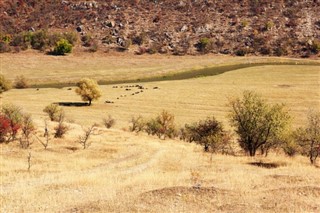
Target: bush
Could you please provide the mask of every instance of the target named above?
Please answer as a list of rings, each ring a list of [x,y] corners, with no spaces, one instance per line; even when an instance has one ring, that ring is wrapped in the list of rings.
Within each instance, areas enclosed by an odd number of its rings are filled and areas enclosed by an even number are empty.
[[[314,40],[312,43],[311,47],[311,51],[316,54],[320,52],[320,40]]]
[[[61,113],[63,113],[63,109],[56,104],[51,104],[47,106],[46,106],[43,111],[43,112],[47,113],[51,121],[58,121],[59,118]]]
[[[134,36],[132,39],[132,43],[135,44],[139,45],[139,46],[144,44],[146,42],[147,38],[147,34],[143,31],[138,35]]]
[[[167,137],[172,138],[176,136],[176,130],[174,122],[174,115],[164,110],[154,119],[152,119],[146,123],[146,131],[147,133],[152,135],[156,135],[160,138],[164,139]]]
[[[31,42],[30,42],[33,49],[44,51],[47,47],[48,41],[48,36],[46,31],[42,30],[35,32],[31,35]]]
[[[112,118],[111,115],[108,115],[108,118],[104,118],[103,121],[104,124],[107,129],[108,127],[108,129],[112,127],[112,125],[113,127],[115,123],[115,119]]]
[[[201,38],[197,44],[196,45],[196,46],[198,50],[199,51],[205,53],[206,53],[212,50],[213,47],[212,42],[210,39],[205,37],[206,38]]]
[[[205,119],[207,120],[200,120],[199,122],[191,124],[191,125],[186,124],[185,126],[183,139],[189,142],[195,142],[204,146],[204,150],[207,151],[211,150],[213,152],[225,152],[227,149],[230,143],[230,134],[225,131],[224,130],[221,122],[218,122],[214,117],[210,118]]]
[[[11,89],[11,85],[10,81],[6,80],[4,76],[1,74],[0,75],[0,93],[7,91],[10,89]]]
[[[7,135],[8,133],[9,135],[10,129],[10,120],[5,116],[0,114],[0,143],[6,141]]]
[[[17,106],[11,104],[7,104],[2,107],[2,114],[10,121],[9,126],[9,135],[7,139],[8,142],[16,139],[16,136],[18,132],[21,127],[23,116],[21,108]]]
[[[129,130],[133,132],[137,132],[137,133],[143,130],[144,130],[145,124],[144,120],[143,120],[142,116],[138,115],[140,116],[136,117],[133,116],[129,122],[130,124],[131,122],[131,127],[130,125]]]
[[[28,88],[29,86],[26,78],[22,75],[18,76],[17,76],[14,82],[14,87],[17,89],[21,89]]]
[[[54,137],[57,138],[61,138],[68,132],[69,128],[67,125],[65,125],[64,121],[65,115],[62,111],[59,115],[58,120],[58,125],[55,127],[54,128],[55,132]]]
[[[0,42],[0,53],[10,52],[11,50],[11,49],[8,43],[1,41]]]
[[[58,55],[65,55],[67,53],[71,53],[72,49],[72,44],[69,43],[68,40],[64,39],[60,39],[56,44],[55,48],[54,49],[53,54]]]

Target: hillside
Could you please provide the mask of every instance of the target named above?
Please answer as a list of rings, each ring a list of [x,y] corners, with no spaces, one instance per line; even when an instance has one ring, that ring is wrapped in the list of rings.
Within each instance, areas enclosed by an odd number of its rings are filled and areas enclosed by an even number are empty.
[[[0,4],[0,25],[1,33],[13,35],[27,31],[47,30],[51,32],[76,32],[81,40],[76,47],[81,50],[86,50],[89,46],[93,46],[94,50],[109,51],[114,49],[123,50],[135,51],[139,54],[147,53],[161,53],[181,55],[185,54],[216,53],[236,55],[274,55],[278,56],[285,55],[297,57],[312,57],[319,56],[320,48],[320,0],[286,0],[276,1],[262,0],[258,1],[250,0],[246,1],[234,0],[221,1],[207,0],[142,0],[121,1],[119,0],[107,1],[100,0],[92,1],[56,0],[2,0]]]

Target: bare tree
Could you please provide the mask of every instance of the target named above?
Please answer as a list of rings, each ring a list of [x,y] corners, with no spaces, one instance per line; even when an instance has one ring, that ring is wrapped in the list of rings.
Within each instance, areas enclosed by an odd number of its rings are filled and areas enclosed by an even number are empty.
[[[93,124],[92,126],[85,129],[84,130],[84,135],[78,137],[78,138],[77,142],[81,144],[83,146],[83,150],[84,149],[88,148],[91,144],[91,141],[89,144],[89,138],[93,132],[94,130],[97,126],[97,124]]]
[[[45,121],[45,126],[44,133],[45,141],[41,140],[36,134],[35,136],[40,143],[42,144],[45,149],[47,149],[48,146],[51,139],[48,128],[47,121]]]

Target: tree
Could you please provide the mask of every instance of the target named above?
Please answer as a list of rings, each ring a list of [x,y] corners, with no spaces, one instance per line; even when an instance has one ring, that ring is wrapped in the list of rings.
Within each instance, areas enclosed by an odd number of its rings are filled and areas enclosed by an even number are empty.
[[[84,78],[85,79],[81,79],[77,84],[77,87],[75,91],[78,95],[80,95],[83,101],[87,101],[89,102],[88,104],[90,107],[92,100],[99,100],[97,99],[101,97],[101,91],[96,81],[92,79]]]
[[[279,138],[289,125],[290,117],[283,104],[277,104],[273,105],[267,104],[265,100],[255,93],[251,91],[244,91],[242,99],[237,98],[237,99],[230,101],[231,110],[230,117],[231,126],[235,127],[235,130],[239,137],[238,141],[241,147],[252,156],[255,156],[257,149],[262,148],[270,149],[279,145]]]
[[[301,154],[309,156],[309,157],[311,164],[315,164],[317,158],[320,154],[320,111],[310,111],[308,117],[308,123],[306,128],[298,128],[295,132],[295,137],[297,141],[301,148]]]
[[[56,44],[54,48],[53,54],[58,55],[65,55],[67,53],[71,53],[72,49],[72,44],[70,44],[68,40],[64,39],[60,39]]]

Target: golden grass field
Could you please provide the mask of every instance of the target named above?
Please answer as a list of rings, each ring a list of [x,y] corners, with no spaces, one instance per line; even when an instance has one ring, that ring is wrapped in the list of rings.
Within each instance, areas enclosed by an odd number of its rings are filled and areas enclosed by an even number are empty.
[[[318,167],[309,165],[308,159],[301,156],[290,158],[278,153],[273,153],[267,158],[259,156],[252,158],[241,155],[235,156],[213,155],[203,152],[202,147],[176,140],[160,140],[142,133],[136,134],[126,131],[130,117],[140,115],[146,118],[153,117],[164,109],[174,114],[178,126],[214,115],[228,127],[228,99],[240,96],[243,91],[247,89],[256,91],[272,103],[278,102],[285,103],[294,117],[293,126],[300,126],[306,122],[305,116],[309,108],[320,108],[320,66],[286,65],[268,65],[237,70],[214,76],[182,80],[141,83],[146,89],[136,95],[137,88],[126,91],[126,84],[108,85],[101,86],[104,95],[90,107],[64,107],[71,131],[62,139],[53,139],[46,151],[36,139],[29,150],[20,149],[18,143],[0,144],[0,212],[320,212],[320,171]],[[162,56],[133,56],[129,57],[111,56],[74,55],[69,57],[54,57],[28,53],[5,55],[1,57],[1,71],[8,79],[14,79],[16,75],[23,74],[33,82],[62,82],[68,79],[76,79],[86,76],[90,77],[119,79],[119,75],[129,79],[138,76],[148,76],[156,73],[179,72],[191,69],[228,64],[244,63],[242,61],[289,60],[282,59],[250,57],[240,58],[217,56],[188,56],[184,57]],[[2,94],[0,100],[2,104],[11,103],[22,107],[24,111],[32,114],[38,128],[37,135],[41,138],[43,134],[44,119],[48,119],[42,110],[47,105],[54,102],[82,102],[72,87],[68,88],[13,89]],[[95,123],[100,124],[91,139],[92,145],[84,151],[76,141],[77,136],[82,134],[82,128]],[[102,118],[110,114],[117,121],[113,129],[105,129],[102,125]],[[250,165],[254,162],[275,163],[278,168],[266,168]],[[31,152],[31,168],[28,172],[27,155]],[[49,122],[49,130],[54,126],[54,122]],[[108,100],[115,102],[111,105],[104,102]]]

